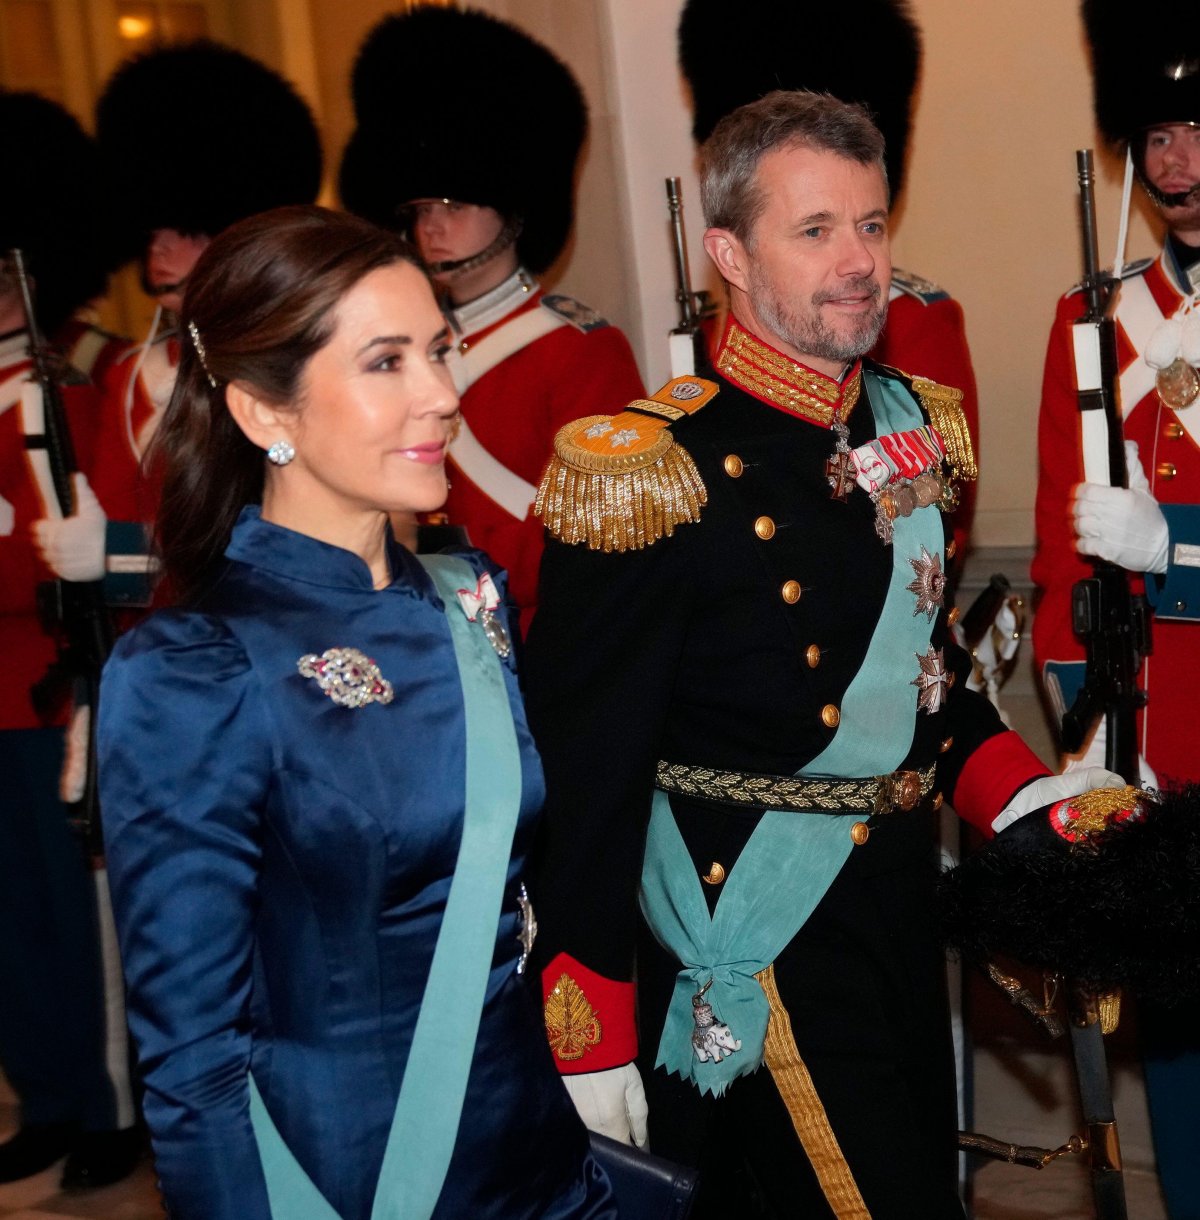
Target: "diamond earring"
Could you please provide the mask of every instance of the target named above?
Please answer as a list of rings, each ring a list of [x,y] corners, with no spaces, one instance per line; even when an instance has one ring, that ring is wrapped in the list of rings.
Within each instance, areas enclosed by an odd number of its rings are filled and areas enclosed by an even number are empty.
[[[287,440],[277,440],[269,447],[266,454],[269,461],[278,466],[284,466],[290,463],[295,457],[295,449]]]

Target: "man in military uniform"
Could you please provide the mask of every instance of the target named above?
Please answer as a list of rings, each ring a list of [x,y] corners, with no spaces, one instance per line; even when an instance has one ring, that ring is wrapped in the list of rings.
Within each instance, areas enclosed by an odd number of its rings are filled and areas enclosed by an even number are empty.
[[[1078,289],[1061,298],[1046,357],[1039,425],[1039,481],[1036,507],[1037,549],[1031,574],[1042,592],[1033,627],[1034,650],[1051,703],[1060,715],[1072,703],[1084,677],[1084,650],[1072,627],[1071,589],[1090,573],[1089,556],[1108,560],[1133,572],[1153,607],[1153,649],[1138,678],[1148,702],[1139,716],[1138,745],[1147,771],[1142,780],[1164,784],[1200,781],[1200,761],[1193,721],[1194,694],[1200,678],[1200,409],[1200,32],[1192,5],[1176,0],[1134,6],[1126,0],[1089,0],[1082,8],[1092,49],[1096,119],[1107,140],[1130,156],[1137,176],[1165,222],[1165,241],[1159,256],[1123,268],[1114,309],[1121,413],[1125,441],[1136,443],[1127,489],[1084,482],[1082,434],[1073,358],[1072,324],[1085,311],[1085,296]],[[1200,1217],[1195,1161],[1200,1154],[1200,1049],[1193,1012],[1143,1005],[1141,1016],[1147,1090],[1160,1175],[1172,1217]],[[1101,728],[1083,755],[1083,762],[1102,761],[1106,742]]]
[[[536,280],[559,258],[571,232],[575,167],[588,125],[584,98],[571,72],[542,45],[513,26],[476,11],[420,7],[386,19],[368,36],[355,66],[353,87],[358,124],[341,168],[341,192],[347,207],[380,224],[404,227],[444,296],[459,352],[452,364],[461,398],[462,428],[451,450],[447,516],[509,571],[509,587],[527,628],[535,605],[543,529],[531,512],[536,483],[559,427],[584,412],[614,410],[643,387],[625,335],[588,307],[560,293],[547,294]],[[445,64],[455,64],[454,88],[446,88]]]
[[[970,659],[952,643],[945,577],[955,549],[943,511],[952,481],[975,473],[957,390],[864,360],[884,324],[889,290],[888,196],[881,135],[860,107],[810,93],[776,92],[725,117],[703,148],[705,247],[730,288],[730,317],[712,368],[609,416],[588,417],[560,433],[538,497],[550,535],[526,661],[528,708],[547,776],[546,845],[534,888],[547,1033],[567,1085],[590,1127],[644,1139],[644,1079],[652,1149],[702,1168],[701,1215],[961,1217],[955,1186],[954,1093],[943,963],[932,915],[932,816],[944,799],[985,833],[1092,782],[1121,782],[1106,772],[1053,779],[983,697],[965,688]]]
[[[893,209],[902,191],[911,124],[910,111],[921,62],[920,33],[903,0],[864,0],[851,6],[804,0],[783,5],[771,0],[749,0],[738,7],[738,20],[732,23],[724,0],[687,0],[678,28],[680,65],[690,87],[694,110],[693,135],[702,145],[723,116],[777,88],[819,91],[865,106],[884,135],[886,165]],[[961,408],[977,455],[980,409],[961,305],[938,285],[918,274],[893,268],[886,324],[870,355],[878,361],[952,386],[962,391]],[[959,487],[960,503],[951,516],[960,565],[964,559],[973,517],[976,483],[967,480]],[[831,54],[829,48],[853,45],[853,55]]]

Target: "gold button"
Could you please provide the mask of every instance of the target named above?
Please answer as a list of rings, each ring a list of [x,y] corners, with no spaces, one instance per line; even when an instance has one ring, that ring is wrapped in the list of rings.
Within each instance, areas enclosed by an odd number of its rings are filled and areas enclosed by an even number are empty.
[[[724,469],[727,475],[732,478],[737,478],[741,476],[744,469],[744,465],[741,458],[735,454],[728,454],[724,460]]]
[[[801,599],[801,586],[796,580],[789,580],[782,585],[781,590],[781,595],[784,601],[790,604],[794,604]]]
[[[831,729],[837,727],[840,722],[840,713],[838,708],[832,704],[826,704],[822,710],[821,714],[821,718],[824,724]]]
[[[757,518],[754,524],[754,529],[757,536],[763,540],[770,540],[774,535],[776,531],[776,525],[772,518],[764,515]]]
[[[951,627],[956,624],[961,616],[961,612],[959,606],[953,606],[949,612],[947,618],[948,623]]]
[[[813,644],[806,649],[805,657],[807,663],[810,668],[815,668],[819,665],[821,656],[821,650],[817,645]]]
[[[953,744],[954,740],[953,735],[943,740],[940,745],[939,749],[941,753],[947,752]]]
[[[1156,472],[1159,477],[1165,480],[1171,479],[1175,477],[1177,472],[1175,464],[1170,462],[1160,462],[1156,468]]]
[[[710,866],[709,872],[701,877],[702,881],[710,885],[715,886],[721,884],[724,880],[726,876],[726,870],[719,862],[713,861]]]
[[[933,810],[936,811],[940,810],[944,802],[944,797],[943,793],[939,791],[935,796],[933,803]]]
[[[945,550],[946,558],[949,559],[953,558],[956,553],[957,548],[956,543],[952,538],[947,544]]]
[[[1184,434],[1184,429],[1182,425],[1176,421],[1172,421],[1167,424],[1164,430],[1164,434],[1167,439],[1180,439]]]
[[[850,836],[854,844],[858,846],[864,845],[868,840],[870,833],[870,828],[866,823],[860,822],[855,822],[851,827],[850,832]]]

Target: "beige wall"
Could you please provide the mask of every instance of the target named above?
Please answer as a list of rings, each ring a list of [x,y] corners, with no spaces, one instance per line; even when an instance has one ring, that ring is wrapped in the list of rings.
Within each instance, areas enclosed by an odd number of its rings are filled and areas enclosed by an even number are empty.
[[[983,466],[975,537],[980,544],[1021,545],[1031,541],[1036,471],[1036,414],[1045,342],[1056,299],[1080,275],[1073,150],[1099,143],[1092,123],[1087,59],[1075,0],[1009,0],[999,5],[956,0],[914,0],[913,9],[925,35],[925,66],[916,108],[906,194],[896,219],[895,262],[942,283],[963,303],[981,393]],[[683,175],[694,276],[705,278],[685,97],[674,63],[674,28],[680,0],[477,0],[477,6],[514,21],[547,42],[578,74],[589,100],[593,125],[581,174],[576,240],[553,277],[627,329],[648,382],[666,377],[666,337],[675,309],[662,177]],[[281,14],[310,11],[316,88],[332,167],[349,131],[348,73],[357,44],[389,5],[378,0],[279,0]],[[1122,169],[1106,154],[1100,158],[1099,212],[1102,262],[1112,260]],[[1155,252],[1155,239],[1141,207],[1130,235],[1130,258]]]

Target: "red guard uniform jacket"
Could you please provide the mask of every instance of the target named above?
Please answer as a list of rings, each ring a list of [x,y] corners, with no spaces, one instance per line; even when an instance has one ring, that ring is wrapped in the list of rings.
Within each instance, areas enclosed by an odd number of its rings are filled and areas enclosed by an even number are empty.
[[[1037,547],[1032,574],[1042,594],[1033,625],[1033,649],[1051,701],[1059,710],[1070,705],[1083,677],[1084,650],[1072,631],[1070,591],[1075,582],[1091,573],[1090,563],[1076,553],[1070,511],[1075,485],[1083,480],[1079,414],[1072,349],[1071,323],[1085,311],[1085,297],[1077,290],[1062,297],[1047,351],[1039,423],[1039,478],[1036,505]],[[1138,442],[1140,458],[1156,499],[1164,506],[1200,504],[1200,403],[1176,413],[1162,404],[1154,388],[1154,372],[1141,355],[1156,325],[1180,311],[1191,288],[1167,249],[1158,258],[1130,266],[1123,277],[1116,306],[1117,358],[1125,438]],[[1153,652],[1143,665],[1140,682],[1149,702],[1139,718],[1139,749],[1161,782],[1200,779],[1200,753],[1197,749],[1192,702],[1200,677],[1200,641],[1194,621],[1169,618],[1160,605],[1152,624]]]
[[[453,312],[450,319],[461,338],[456,373],[462,398],[463,431],[450,452],[450,489],[446,509],[450,522],[466,527],[471,543],[484,550],[508,572],[510,594],[521,610],[522,629],[527,628],[535,608],[544,529],[531,512],[534,492],[559,428],[582,415],[614,412],[644,389],[626,336],[591,310],[569,298],[544,293],[521,271],[484,297]],[[494,356],[524,336],[533,336],[481,373],[472,366],[478,351],[489,364],[485,340]]]

